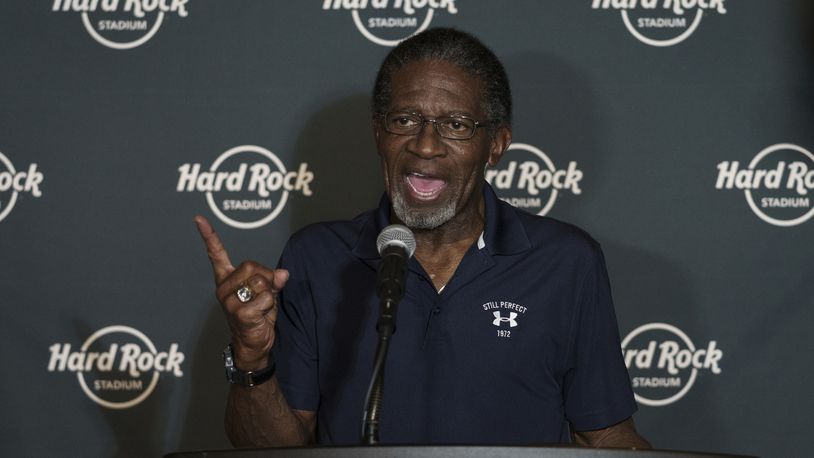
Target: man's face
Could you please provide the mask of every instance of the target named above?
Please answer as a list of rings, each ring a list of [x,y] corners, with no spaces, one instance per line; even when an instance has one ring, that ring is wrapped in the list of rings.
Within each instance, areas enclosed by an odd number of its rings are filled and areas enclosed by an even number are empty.
[[[382,119],[376,119],[374,129],[377,145],[382,161],[386,190],[393,205],[394,214],[411,229],[433,229],[457,217],[463,222],[482,211],[482,189],[485,163],[495,166],[512,139],[507,127],[500,127],[494,136],[490,136],[489,126],[477,128],[474,137],[466,140],[443,139],[436,131],[433,123],[426,123],[420,132],[409,136],[392,134],[385,130]],[[462,115],[486,123],[486,118],[482,96],[482,82],[458,67],[443,61],[425,60],[406,65],[392,76],[390,101],[387,111],[416,112],[429,119],[447,116]]]

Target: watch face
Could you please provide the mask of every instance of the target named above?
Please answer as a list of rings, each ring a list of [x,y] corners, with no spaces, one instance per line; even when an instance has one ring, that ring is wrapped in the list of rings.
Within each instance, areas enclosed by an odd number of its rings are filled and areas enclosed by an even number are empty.
[[[245,372],[234,366],[233,352],[233,348],[230,343],[223,351],[223,356],[227,381],[249,387],[258,385],[270,379],[274,375],[276,366],[272,353],[269,354],[268,366],[260,370]]]
[[[233,356],[232,349],[232,345],[230,344],[226,346],[223,352],[223,356],[225,368],[226,378],[231,384],[237,382],[236,378],[237,372],[236,368],[234,366]]]

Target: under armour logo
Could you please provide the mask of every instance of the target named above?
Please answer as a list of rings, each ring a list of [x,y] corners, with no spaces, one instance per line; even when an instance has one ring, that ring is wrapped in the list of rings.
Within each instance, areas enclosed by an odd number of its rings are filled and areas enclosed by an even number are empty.
[[[519,325],[515,319],[518,315],[516,312],[510,312],[508,317],[503,317],[500,311],[494,311],[493,314],[495,318],[492,324],[496,326],[501,326],[502,322],[503,323],[509,322],[510,327],[515,327]]]

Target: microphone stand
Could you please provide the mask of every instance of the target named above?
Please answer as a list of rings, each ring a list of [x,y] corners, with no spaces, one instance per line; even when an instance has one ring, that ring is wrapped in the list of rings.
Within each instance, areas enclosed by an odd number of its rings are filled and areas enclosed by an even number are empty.
[[[379,298],[380,308],[379,319],[376,326],[379,337],[374,360],[373,371],[365,399],[360,441],[364,444],[374,445],[379,443],[379,431],[382,406],[385,362],[390,340],[396,329],[395,324],[397,306],[404,293],[406,278],[406,263],[413,255],[416,245],[414,236],[407,226],[395,224],[382,229],[376,241],[377,249],[382,258],[378,274],[376,290]]]
[[[383,313],[380,317],[377,327],[379,338],[374,360],[373,372],[366,396],[365,405],[365,411],[362,428],[362,444],[375,445],[379,443],[379,426],[383,396],[384,364],[389,346],[390,338],[395,330],[394,317]],[[395,304],[388,301],[382,304],[382,309],[395,309]]]

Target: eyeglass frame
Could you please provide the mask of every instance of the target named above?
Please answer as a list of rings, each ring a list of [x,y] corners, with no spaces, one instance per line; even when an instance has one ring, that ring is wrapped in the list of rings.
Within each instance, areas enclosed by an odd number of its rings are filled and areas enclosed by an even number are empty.
[[[487,122],[482,122],[468,116],[462,115],[454,115],[442,116],[434,118],[430,118],[426,117],[420,113],[407,111],[396,110],[377,114],[378,117],[384,120],[384,129],[389,133],[402,136],[411,136],[418,135],[424,128],[427,123],[433,124],[435,132],[442,138],[453,140],[468,140],[474,137],[477,131],[477,128],[489,125]],[[474,126],[471,134],[467,137],[450,137],[443,135],[439,129],[438,124],[439,120],[460,119],[465,119],[474,122]],[[395,132],[388,129],[387,116],[393,113],[402,113],[418,117],[420,123],[415,133],[407,133]]]

